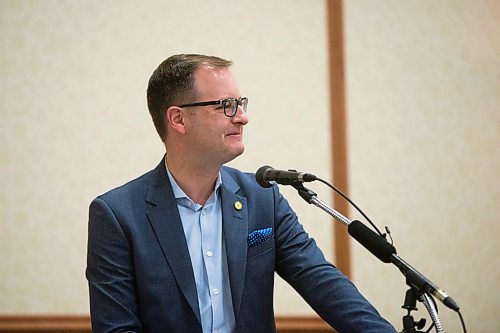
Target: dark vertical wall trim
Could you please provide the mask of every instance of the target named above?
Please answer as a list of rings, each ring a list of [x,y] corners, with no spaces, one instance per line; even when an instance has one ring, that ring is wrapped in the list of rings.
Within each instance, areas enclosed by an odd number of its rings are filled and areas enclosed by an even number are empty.
[[[347,194],[348,192],[348,169],[347,146],[346,121],[345,94],[344,57],[343,20],[343,4],[342,0],[326,0],[328,29],[328,41],[329,57],[330,77],[331,136],[332,148],[333,182],[340,190]],[[341,224],[335,221],[334,226],[334,255],[337,267],[345,274],[350,277],[351,275],[351,263],[350,240],[345,227]],[[334,197],[334,208],[345,216],[348,216],[349,210],[348,203],[336,194]]]

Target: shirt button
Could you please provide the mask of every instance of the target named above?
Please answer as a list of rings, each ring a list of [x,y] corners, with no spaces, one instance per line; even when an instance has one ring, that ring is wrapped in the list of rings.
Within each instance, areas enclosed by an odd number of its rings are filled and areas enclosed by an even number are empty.
[[[206,214],[206,210],[204,208],[201,212],[202,215],[205,215]]]
[[[206,252],[207,256],[211,257],[213,254],[213,252],[209,250],[209,251]]]
[[[218,295],[219,294],[219,290],[216,288],[213,289],[213,294]]]

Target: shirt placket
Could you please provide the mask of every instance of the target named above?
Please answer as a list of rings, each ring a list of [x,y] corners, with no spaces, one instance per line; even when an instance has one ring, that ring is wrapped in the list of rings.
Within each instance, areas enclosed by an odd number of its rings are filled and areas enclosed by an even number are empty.
[[[221,258],[221,236],[222,234],[220,224],[209,217],[214,217],[213,210],[217,208],[215,203],[213,202],[206,205],[201,211],[200,220],[202,239],[202,248],[208,283],[211,302],[212,304],[213,331],[214,333],[221,324],[223,318],[219,318],[216,314],[222,314],[223,298],[222,272],[221,269],[222,265]]]

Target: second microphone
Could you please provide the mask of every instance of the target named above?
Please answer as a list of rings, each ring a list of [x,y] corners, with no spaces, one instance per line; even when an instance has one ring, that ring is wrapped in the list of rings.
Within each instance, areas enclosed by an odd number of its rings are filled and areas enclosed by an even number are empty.
[[[316,176],[308,173],[299,172],[292,170],[284,171],[286,170],[277,170],[270,166],[263,166],[257,170],[256,175],[256,179],[257,183],[263,187],[268,188],[272,186],[273,182],[284,185],[290,185],[296,182],[310,182],[316,180],[317,178]]]

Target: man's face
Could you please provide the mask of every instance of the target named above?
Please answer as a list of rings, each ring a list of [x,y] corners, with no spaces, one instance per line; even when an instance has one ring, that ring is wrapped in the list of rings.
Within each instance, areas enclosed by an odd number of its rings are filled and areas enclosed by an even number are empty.
[[[194,152],[201,162],[208,163],[212,165],[221,165],[233,159],[243,153],[244,149],[243,139],[243,126],[248,123],[248,118],[240,105],[235,116],[230,118],[225,115],[221,105],[211,105],[209,106],[194,107],[186,109],[186,138],[189,142]],[[188,101],[191,102],[198,102],[218,100],[229,98],[241,98],[240,92],[235,78],[231,71],[227,68],[217,68],[209,66],[202,66],[194,73],[195,81],[195,86],[197,93],[196,101]]]

